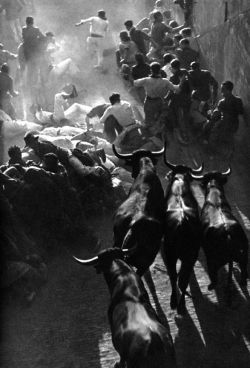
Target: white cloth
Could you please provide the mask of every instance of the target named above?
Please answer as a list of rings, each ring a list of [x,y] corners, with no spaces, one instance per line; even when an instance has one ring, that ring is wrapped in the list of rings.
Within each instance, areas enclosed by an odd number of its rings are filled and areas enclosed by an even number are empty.
[[[91,54],[92,59],[96,53],[97,60],[97,66],[102,66],[103,60],[103,53],[105,46],[105,38],[108,28],[109,22],[106,20],[102,19],[97,16],[94,16],[87,19],[81,21],[82,24],[86,23],[90,23],[90,35],[87,39],[88,50]],[[92,37],[91,34],[101,36],[99,37]]]
[[[165,65],[162,67],[162,70],[166,73],[167,77],[166,77],[169,81],[169,79],[173,74],[171,67],[171,66],[169,63]]]
[[[120,102],[110,106],[106,109],[103,115],[100,119],[100,123],[104,123],[107,118],[112,115],[113,115],[118,122],[122,127],[125,127],[135,123],[135,118],[134,113],[132,109],[131,104],[126,101],[120,101]]]
[[[63,119],[67,119],[71,121],[72,123],[80,121],[84,121],[86,117],[86,115],[91,109],[91,107],[77,103],[73,103],[72,105],[68,107],[68,103],[66,101],[63,97],[64,92],[60,92],[60,93],[55,94],[54,101],[54,109],[53,118],[58,124]]]
[[[55,94],[54,101],[54,110],[53,117],[56,122],[59,123],[60,121],[61,120],[65,118],[65,115],[64,110],[66,106],[66,101],[63,97],[63,93],[62,92],[60,93]]]
[[[179,92],[179,85],[175,85],[171,83],[168,79],[164,78],[157,78],[148,77],[144,78],[138,79],[134,81],[134,86],[137,87],[144,87],[147,96],[151,97],[152,98],[160,97],[164,97],[168,91],[168,90],[175,91]]]
[[[109,22],[106,20],[102,19],[97,16],[94,16],[87,19],[81,21],[82,24],[86,23],[90,23],[90,33],[99,35],[103,37],[105,36],[108,28]]]
[[[103,52],[105,47],[103,38],[93,37],[88,37],[87,40],[88,50],[92,58],[93,61],[95,56],[97,59],[97,66],[101,66],[103,62]]]

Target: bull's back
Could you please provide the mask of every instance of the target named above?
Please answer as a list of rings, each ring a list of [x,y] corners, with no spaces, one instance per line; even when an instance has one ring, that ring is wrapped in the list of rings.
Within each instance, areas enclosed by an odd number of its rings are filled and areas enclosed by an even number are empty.
[[[171,336],[167,329],[156,320],[158,319],[151,318],[142,304],[131,302],[127,302],[117,306],[114,311],[114,317],[118,315],[120,317],[114,319],[114,323],[112,329],[113,342],[116,349],[118,351],[122,358],[126,360],[128,368],[172,368],[176,367],[175,360],[175,354]]]
[[[192,249],[196,254],[201,244],[201,228],[198,213],[195,209],[189,209],[185,210],[181,209],[176,209],[171,211],[169,209],[166,213],[165,225],[164,229],[165,237],[165,249],[171,252],[171,248],[175,252],[176,256],[181,259],[189,256],[193,256]]]

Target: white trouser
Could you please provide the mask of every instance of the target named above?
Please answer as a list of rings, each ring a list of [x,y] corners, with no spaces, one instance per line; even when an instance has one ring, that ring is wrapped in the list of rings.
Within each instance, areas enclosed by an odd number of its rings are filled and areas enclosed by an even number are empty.
[[[87,39],[88,50],[90,53],[92,58],[93,56],[94,58],[94,54],[96,54],[97,60],[97,65],[100,66],[102,65],[103,60],[104,42],[104,38],[102,37],[93,37],[89,36]]]

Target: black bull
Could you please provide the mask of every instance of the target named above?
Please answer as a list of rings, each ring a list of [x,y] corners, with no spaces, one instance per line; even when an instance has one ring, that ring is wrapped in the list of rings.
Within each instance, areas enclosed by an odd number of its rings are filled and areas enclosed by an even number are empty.
[[[201,172],[203,168],[203,164],[199,169],[192,169],[186,166],[180,165],[175,166],[167,161],[164,156],[166,165],[172,170],[168,175],[169,181],[165,196],[165,215],[164,238],[164,245],[162,249],[162,255],[169,274],[172,290],[170,305],[173,309],[177,308],[177,312],[181,314],[185,313],[186,308],[185,303],[185,299],[186,289],[195,263],[197,259],[201,243],[201,229],[199,215],[198,204],[192,192],[190,183],[192,179],[190,174]],[[179,302],[177,300],[177,279],[181,294]],[[181,262],[181,267],[177,275],[177,264],[178,258]]]
[[[120,362],[116,364],[116,367],[125,368],[172,368],[176,367],[174,346],[171,336],[167,328],[162,325],[159,320],[156,313],[150,303],[149,297],[141,279],[123,259],[132,250],[126,250],[118,248],[111,248],[103,251],[97,256],[89,260],[85,260],[75,259],[82,264],[95,266],[98,271],[103,273],[111,295],[111,301],[108,311],[109,322],[111,327],[112,337],[113,344],[120,356]]]
[[[157,152],[152,152],[145,150],[138,150],[130,154],[119,154],[113,144],[113,150],[117,157],[126,161],[126,164],[132,166],[132,177],[135,179],[130,191],[128,198],[120,205],[115,214],[114,219],[114,246],[120,248],[130,248],[135,247],[135,251],[128,257],[128,263],[136,267],[138,275],[142,276],[148,269],[153,262],[160,248],[163,231],[164,207],[164,192],[160,180],[157,175],[155,167],[156,159],[163,154],[164,148]]]
[[[222,173],[218,172],[211,172],[201,176],[193,175],[193,178],[202,181],[202,187],[205,192],[205,200],[201,214],[201,220],[203,232],[203,245],[207,263],[209,277],[211,282],[209,286],[209,290],[213,289],[217,283],[217,273],[220,268],[226,264],[229,263],[228,284],[229,288],[232,281],[232,275],[233,261],[239,262],[241,272],[241,283],[244,287],[247,282],[248,240],[244,231],[241,225],[233,215],[229,204],[224,193],[224,185],[227,181],[227,177],[232,172],[230,167],[226,172]],[[231,298],[230,293],[228,298]]]

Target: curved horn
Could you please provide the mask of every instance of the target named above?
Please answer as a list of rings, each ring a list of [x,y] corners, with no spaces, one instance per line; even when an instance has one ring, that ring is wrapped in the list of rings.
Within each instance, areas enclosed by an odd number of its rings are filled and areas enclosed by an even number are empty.
[[[98,256],[96,256],[90,259],[86,260],[80,259],[74,256],[73,257],[77,262],[87,266],[93,266],[97,264],[98,262]]]
[[[136,249],[137,248],[135,245],[135,247],[128,249],[122,249],[122,252],[126,254],[128,254],[133,253]]]
[[[162,155],[165,151],[166,144],[165,146],[164,144],[164,146],[161,150],[157,151],[155,151],[151,152],[153,156],[157,157]]]
[[[173,164],[169,162],[168,162],[164,154],[164,161],[167,166],[172,170],[176,170],[174,169],[178,166]]]
[[[164,153],[164,163],[172,170],[174,170],[176,167],[177,166],[167,161],[166,156]],[[164,146],[164,150],[166,153],[166,149],[167,145],[166,140]]]
[[[131,159],[133,155],[134,154],[124,154],[118,153],[116,149],[114,144],[112,144],[112,148],[115,155],[120,159],[126,159],[124,160]]]
[[[220,174],[225,177],[225,176],[229,176],[230,175],[232,171],[230,165],[229,168],[224,172]]]
[[[195,169],[191,169],[191,173],[194,174],[198,174],[202,172],[204,168],[204,163],[202,163],[199,168]]]
[[[201,180],[205,177],[202,175],[198,175],[194,174],[191,172],[190,174],[193,179],[196,180]]]

